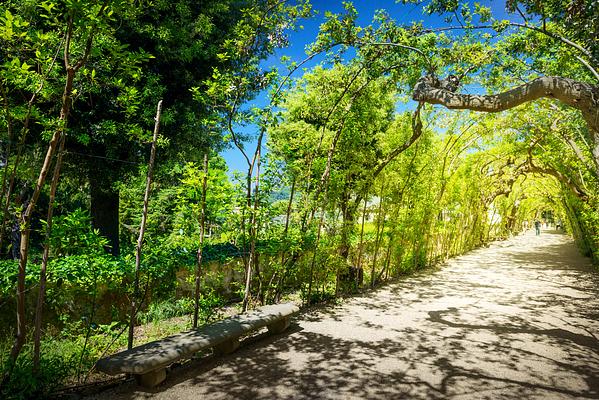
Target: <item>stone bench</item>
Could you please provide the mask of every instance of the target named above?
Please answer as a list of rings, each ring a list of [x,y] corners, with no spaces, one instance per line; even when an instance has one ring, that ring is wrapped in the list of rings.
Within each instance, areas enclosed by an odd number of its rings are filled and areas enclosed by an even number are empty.
[[[239,347],[239,338],[243,335],[259,329],[265,327],[272,333],[280,333],[288,328],[291,316],[298,312],[299,308],[291,303],[265,306],[245,314],[241,314],[200,328],[155,341],[100,359],[96,364],[96,369],[111,375],[124,373],[133,374],[136,378],[138,383],[147,387],[153,387],[166,379],[166,367],[176,361],[191,357],[194,353],[207,348],[213,348],[216,354],[227,354],[233,352]]]

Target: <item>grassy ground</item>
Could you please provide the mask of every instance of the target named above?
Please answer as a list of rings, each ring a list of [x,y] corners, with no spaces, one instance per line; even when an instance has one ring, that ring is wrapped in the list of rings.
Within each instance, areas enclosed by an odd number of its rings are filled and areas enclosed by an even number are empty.
[[[49,397],[51,393],[60,388],[95,383],[113,378],[94,370],[94,364],[101,357],[126,349],[127,345],[127,325],[121,322],[108,325],[93,325],[89,327],[81,321],[67,324],[60,332],[49,326],[41,344],[42,357],[39,372],[34,372],[32,360],[33,348],[33,340],[30,336],[17,362],[12,368],[11,379],[5,382],[0,390],[0,399],[24,399]],[[140,315],[140,320],[145,322],[134,329],[134,345],[139,345],[166,337],[190,329],[192,325],[192,314],[174,315],[186,310],[166,302]],[[239,312],[233,307],[223,307],[201,315],[200,322],[216,320]],[[12,338],[7,337],[0,341],[0,357],[2,361],[0,372],[3,376],[9,368],[7,361],[12,345]]]

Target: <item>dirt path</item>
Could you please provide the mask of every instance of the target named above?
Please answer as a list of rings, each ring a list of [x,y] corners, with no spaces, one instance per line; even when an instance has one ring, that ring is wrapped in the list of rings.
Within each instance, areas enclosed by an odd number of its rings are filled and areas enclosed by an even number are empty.
[[[592,271],[588,260],[579,255],[573,243],[564,235],[545,232],[537,238],[531,233],[475,251],[453,260],[439,271],[409,278],[362,297],[354,298],[339,306],[308,312],[300,316],[287,333],[250,342],[237,352],[227,357],[194,361],[170,374],[166,382],[154,390],[146,390],[127,384],[100,395],[98,399],[361,399],[548,399],[599,398],[599,273]]]

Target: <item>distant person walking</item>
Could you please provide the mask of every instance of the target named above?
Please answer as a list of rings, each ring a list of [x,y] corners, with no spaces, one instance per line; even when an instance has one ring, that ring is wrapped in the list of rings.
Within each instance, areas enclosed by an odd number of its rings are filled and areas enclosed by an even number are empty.
[[[535,227],[536,235],[540,235],[541,225],[541,223],[537,218],[534,223]]]

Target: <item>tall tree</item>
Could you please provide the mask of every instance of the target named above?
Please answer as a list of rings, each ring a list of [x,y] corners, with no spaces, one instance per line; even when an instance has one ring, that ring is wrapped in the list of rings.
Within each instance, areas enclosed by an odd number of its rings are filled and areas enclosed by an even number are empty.
[[[101,29],[108,15],[115,10],[108,8],[107,2],[99,4],[91,4],[84,2],[75,2],[68,5],[65,9],[66,21],[64,26],[65,32],[63,59],[65,73],[63,90],[59,115],[56,122],[56,127],[51,138],[32,194],[22,216],[19,266],[17,290],[17,328],[14,342],[9,361],[12,366],[15,362],[26,340],[25,303],[25,282],[30,243],[32,217],[59,144],[63,143],[67,125],[72,107],[75,79],[77,75],[86,64],[92,52],[98,33]],[[56,169],[60,168],[60,163]]]

